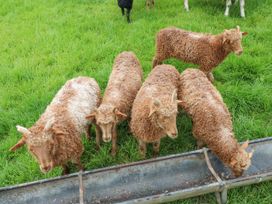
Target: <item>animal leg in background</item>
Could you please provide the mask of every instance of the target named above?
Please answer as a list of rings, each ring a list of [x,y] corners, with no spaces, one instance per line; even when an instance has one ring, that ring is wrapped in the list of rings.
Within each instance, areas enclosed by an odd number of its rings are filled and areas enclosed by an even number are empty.
[[[240,0],[240,13],[241,17],[243,17],[244,19],[245,15],[244,7],[245,5],[245,0]]]
[[[130,23],[131,23],[130,17],[130,13],[131,9],[127,9],[126,15],[127,17],[127,22]]]
[[[190,11],[189,10],[188,0],[184,0],[184,7],[186,11]]]
[[[229,8],[232,4],[231,0],[226,0],[226,8],[224,16],[225,14],[225,16],[229,16]]]

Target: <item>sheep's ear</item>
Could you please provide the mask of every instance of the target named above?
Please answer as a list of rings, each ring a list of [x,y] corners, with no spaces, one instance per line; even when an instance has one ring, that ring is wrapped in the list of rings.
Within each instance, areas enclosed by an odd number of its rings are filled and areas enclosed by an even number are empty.
[[[240,26],[238,24],[236,27],[237,31],[240,31]]]
[[[121,112],[116,108],[114,110],[114,114],[119,117],[127,118],[127,115]]]
[[[253,151],[249,153],[248,152],[248,157],[250,160],[253,156]]]
[[[94,120],[97,112],[97,108],[95,108],[94,112],[93,112],[87,116],[86,117],[87,120],[92,121]]]
[[[249,145],[249,141],[248,140],[240,146],[242,147],[240,148],[246,149],[248,146]]]
[[[248,35],[248,32],[241,32],[242,34],[242,36],[244,36]]]
[[[172,103],[174,103],[177,99],[177,90],[175,89],[172,94]]]
[[[153,99],[150,104],[150,108],[149,106],[150,110],[150,112],[148,117],[149,117],[159,109],[160,105],[160,101],[156,99]]]
[[[182,105],[183,103],[184,102],[180,100],[176,100],[176,101],[178,105]]]
[[[52,128],[52,127],[55,122],[55,120],[53,119],[49,119],[51,120],[47,121],[46,126],[45,124],[44,130],[47,131]]]
[[[16,144],[12,147],[8,150],[10,151],[14,151],[23,146],[26,142],[24,137],[23,137],[16,143],[18,144]]]
[[[28,135],[32,133],[26,128],[19,125],[16,126],[17,131],[25,135]]]
[[[236,159],[232,159],[230,163],[231,166],[235,166],[237,163]]]

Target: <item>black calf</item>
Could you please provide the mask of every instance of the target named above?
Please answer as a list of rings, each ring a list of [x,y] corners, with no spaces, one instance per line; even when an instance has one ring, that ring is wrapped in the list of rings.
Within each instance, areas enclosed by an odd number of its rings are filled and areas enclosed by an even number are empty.
[[[128,23],[130,23],[131,22],[130,17],[130,12],[132,8],[133,4],[133,0],[118,0],[118,5],[121,9],[122,13],[122,15],[125,15],[125,9],[127,10],[126,14]]]

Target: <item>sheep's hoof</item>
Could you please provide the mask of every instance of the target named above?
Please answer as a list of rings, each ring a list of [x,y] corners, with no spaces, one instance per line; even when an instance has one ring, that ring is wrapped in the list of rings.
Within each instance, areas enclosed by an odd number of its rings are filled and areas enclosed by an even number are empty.
[[[63,176],[69,174],[69,172],[70,172],[68,167],[64,168],[61,174]]]
[[[153,152],[153,157],[155,158],[159,156],[159,152]]]
[[[114,158],[116,155],[116,150],[111,150],[111,154]]]
[[[97,151],[99,151],[101,147],[99,146],[101,145],[96,145],[96,147],[95,147]]]

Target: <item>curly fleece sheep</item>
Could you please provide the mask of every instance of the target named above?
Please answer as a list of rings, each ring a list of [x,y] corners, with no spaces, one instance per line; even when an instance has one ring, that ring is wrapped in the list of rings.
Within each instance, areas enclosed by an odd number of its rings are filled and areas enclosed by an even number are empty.
[[[86,133],[88,137],[89,127],[90,126],[85,117],[92,112],[100,103],[100,90],[98,84],[94,79],[85,77],[79,77],[68,81],[59,91],[40,118],[32,127],[28,129],[21,126],[16,126],[18,131],[23,134],[23,135],[19,142],[9,150],[13,151],[26,144],[30,153],[33,155],[40,165],[40,170],[44,173],[48,172],[56,166],[63,166],[63,174],[68,173],[67,163],[70,161],[76,164],[81,169],[83,168],[80,159],[84,149],[81,139],[81,134]]]
[[[182,108],[191,116],[193,123],[193,135],[197,140],[199,148],[200,147],[205,144],[228,166],[230,167],[236,176],[239,176],[250,166],[251,162],[252,153],[247,153],[245,150],[249,143],[245,143],[240,146],[234,136],[232,125],[231,116],[220,94],[212,84],[208,80],[205,76],[204,73],[199,70],[193,69],[187,69],[181,74],[180,81],[180,86],[178,94],[178,97],[181,101]]]
[[[110,76],[101,105],[90,115],[87,118],[94,121],[101,129],[103,134],[102,137],[104,142],[110,142],[112,138],[112,155],[115,156],[116,155],[117,147],[116,145],[117,139],[116,127],[118,123],[125,119],[130,114],[133,102],[139,89],[140,89],[142,82],[143,74],[141,66],[139,61],[133,52],[123,52],[117,56],[115,60],[111,75]],[[97,145],[100,146],[100,136],[98,132],[97,139]]]
[[[140,153],[142,157],[145,157],[146,151],[146,143],[153,143],[154,154],[158,154],[160,146],[160,139],[167,135],[172,138],[176,138],[178,134],[176,123],[176,118],[178,110],[176,105],[178,104],[176,91],[177,91],[179,84],[179,78],[180,74],[173,66],[169,65],[159,65],[152,70],[148,77],[139,91],[133,104],[132,111],[130,127],[133,134],[138,140],[139,144]]]
[[[242,35],[246,35],[248,33],[241,32],[239,26],[235,29],[225,30],[223,33],[216,35],[197,33],[183,30],[176,28],[166,28],[159,31],[157,35],[156,42],[156,52],[155,56],[153,60],[153,67],[163,62],[163,60],[173,57],[184,61],[184,62],[197,64],[202,71],[206,74],[210,81],[213,81],[212,70],[218,65],[232,52],[238,55],[242,54],[243,50],[241,43]]]

